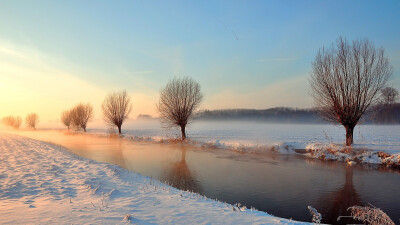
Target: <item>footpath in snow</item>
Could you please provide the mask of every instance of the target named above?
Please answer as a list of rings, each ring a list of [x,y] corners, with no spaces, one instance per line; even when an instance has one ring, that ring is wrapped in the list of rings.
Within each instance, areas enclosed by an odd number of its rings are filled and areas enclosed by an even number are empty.
[[[8,224],[307,224],[275,217],[262,212],[238,207],[212,200],[196,194],[179,190],[136,173],[128,171],[117,166],[93,161],[76,156],[61,147],[35,140],[7,133],[0,133],[0,211],[1,223]]]

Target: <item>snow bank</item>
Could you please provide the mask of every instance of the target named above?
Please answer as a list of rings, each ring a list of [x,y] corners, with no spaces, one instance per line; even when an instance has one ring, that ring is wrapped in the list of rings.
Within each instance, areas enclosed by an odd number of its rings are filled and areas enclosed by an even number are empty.
[[[188,137],[192,140],[197,142],[214,144],[219,147],[249,151],[254,151],[254,149],[269,149],[276,145],[295,144],[294,148],[303,149],[309,144],[316,143],[326,144],[335,143],[345,143],[345,129],[340,126],[329,125],[291,124],[275,124],[248,122],[200,122],[196,121],[188,127]],[[359,125],[355,128],[354,135],[354,142],[357,143],[357,147],[378,151],[383,151],[391,154],[400,153],[400,126]],[[123,132],[128,136],[133,136],[139,139],[151,139],[158,140],[163,139],[180,138],[180,129],[163,130],[158,126],[151,126],[151,124],[143,124],[142,126],[136,125],[128,126],[124,126]],[[106,129],[95,129],[90,132],[99,132],[108,133]]]
[[[306,224],[289,220],[274,217],[262,212],[211,200],[197,194],[178,190],[169,186],[138,174],[110,164],[96,162],[76,156],[58,146],[14,135],[1,133],[0,138],[0,177],[0,215],[3,223],[18,224],[161,224]]]
[[[128,134],[124,134],[119,136],[128,140],[143,142],[160,143],[164,143],[168,144],[173,143],[178,143],[186,145],[190,145],[198,147],[211,149],[215,148],[222,149],[228,149],[248,153],[265,153],[272,152],[282,154],[291,154],[295,153],[296,149],[305,149],[306,144],[302,143],[288,142],[279,142],[267,144],[263,144],[253,143],[248,141],[228,140],[218,140],[220,139],[204,140],[206,141],[188,138],[183,142],[178,138],[171,138],[160,136],[141,136]],[[110,133],[95,131],[97,132],[89,132],[86,134],[93,135],[99,137],[118,137],[118,134],[108,134]]]
[[[316,158],[324,160],[330,160],[347,162],[351,165],[358,163],[375,164],[384,165],[389,167],[400,168],[400,153],[396,153],[391,155],[385,152],[379,151],[374,151],[369,149],[365,149],[358,147],[355,145],[351,147],[335,144],[317,144],[313,143],[306,146],[305,150],[306,156],[312,158]]]
[[[279,142],[267,144],[260,144],[249,141],[223,140],[216,139],[206,141],[190,139],[191,138],[185,140],[182,144],[195,146],[208,149],[212,148],[229,149],[241,152],[250,153],[266,153],[289,154],[305,154],[306,157],[325,160],[342,161],[353,165],[357,163],[385,165],[389,167],[400,168],[400,153],[391,151],[388,153],[384,151],[376,150],[368,148],[370,146],[363,144],[356,144],[351,147],[348,147],[342,144],[335,144],[332,142],[326,143],[301,141],[299,142]],[[126,134],[120,136],[126,139],[136,141],[141,141],[157,143],[181,143],[179,139],[173,138],[168,138],[160,136],[141,136]],[[97,131],[89,133],[92,135],[106,137],[111,135],[106,133]]]

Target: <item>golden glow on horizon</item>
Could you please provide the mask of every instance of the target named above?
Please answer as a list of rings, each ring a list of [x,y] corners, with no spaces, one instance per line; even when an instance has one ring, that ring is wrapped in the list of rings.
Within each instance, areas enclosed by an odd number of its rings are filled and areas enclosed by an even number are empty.
[[[308,75],[286,79],[260,88],[255,88],[245,93],[231,89],[223,90],[208,98],[207,103],[204,108],[212,109],[241,108],[266,109],[265,108],[286,106],[302,108],[312,105],[312,99],[303,97],[308,95],[309,88],[308,85]]]
[[[13,46],[0,42],[0,118],[5,116],[12,115],[21,116],[23,119],[27,113],[34,112],[38,113],[41,121],[58,120],[62,111],[67,109],[79,102],[89,102],[93,104],[95,111],[95,118],[100,120],[101,116],[100,106],[104,97],[108,91],[87,82],[67,72],[54,67],[45,62],[39,53],[28,49],[18,49]],[[146,114],[155,115],[155,100],[158,96],[152,97],[146,94],[136,93],[131,93],[133,104],[133,111],[130,118],[135,118],[137,114]],[[111,91],[114,88],[110,87]]]
[[[83,75],[77,71],[73,73],[61,69],[53,63],[49,63],[49,57],[35,50],[14,45],[0,40],[0,117],[11,115],[24,117],[29,113],[34,112],[38,114],[40,119],[39,127],[50,121],[55,124],[60,124],[59,120],[61,112],[80,102],[89,102],[93,104],[95,115],[93,124],[102,124],[101,104],[106,94],[112,91],[120,91],[114,86],[108,86],[102,87],[79,78]],[[308,89],[307,75],[303,75],[273,83],[263,87],[255,88],[245,92],[233,89],[223,89],[215,93],[204,93],[205,99],[199,108],[203,109],[244,108],[265,108],[283,106],[304,107],[305,103],[312,105],[311,98],[305,99],[308,94]],[[153,116],[157,116],[156,106],[159,95],[158,90],[147,89],[142,87],[143,92],[132,87],[132,89],[126,88],[132,99],[133,108],[130,118],[135,118],[140,114],[147,114]],[[70,68],[58,61],[56,65],[61,65],[65,68]],[[207,83],[202,84],[203,90]],[[51,57],[51,62],[57,60]]]

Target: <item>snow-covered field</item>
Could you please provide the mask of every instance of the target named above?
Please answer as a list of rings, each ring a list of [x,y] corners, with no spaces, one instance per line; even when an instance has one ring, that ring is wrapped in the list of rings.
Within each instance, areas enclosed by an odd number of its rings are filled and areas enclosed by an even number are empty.
[[[73,155],[61,147],[8,133],[0,133],[0,213],[1,223],[8,224],[122,224],[130,223],[135,224],[301,224],[301,223],[271,216],[263,212],[241,208],[202,197],[196,194],[181,191],[143,176],[109,164],[96,162]]]
[[[268,149],[273,146],[291,145],[299,149],[305,149],[308,145],[321,144],[334,144],[339,145],[345,143],[345,131],[343,127],[326,124],[276,124],[266,123],[229,121],[227,122],[211,121],[206,122],[202,121],[194,121],[187,129],[188,136],[191,140],[223,148],[231,148],[241,150],[248,150],[265,148]],[[400,153],[400,125],[359,125],[355,127],[354,136],[354,146],[358,148],[365,148],[377,151],[384,151],[391,154],[396,153]],[[177,130],[162,130],[160,124],[157,120],[149,121],[139,121],[128,122],[123,127],[123,132],[128,135],[134,136],[138,139],[158,140],[179,137],[181,131]],[[108,129],[88,129],[92,132],[103,133],[108,133]]]

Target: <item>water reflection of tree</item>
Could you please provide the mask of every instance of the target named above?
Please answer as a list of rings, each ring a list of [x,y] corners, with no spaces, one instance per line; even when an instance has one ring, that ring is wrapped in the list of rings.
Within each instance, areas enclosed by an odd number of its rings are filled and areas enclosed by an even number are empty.
[[[329,193],[327,196],[323,196],[320,201],[320,206],[316,209],[319,209],[323,217],[323,221],[322,222],[326,223],[341,224],[345,224],[355,222],[347,218],[341,218],[338,222],[337,219],[340,216],[349,216],[348,208],[355,205],[362,205],[362,201],[360,196],[355,188],[353,184],[353,168],[350,166],[346,166],[345,173],[345,182],[343,187],[334,192]]]
[[[187,190],[192,191],[198,193],[201,191],[201,188],[194,176],[194,175],[190,170],[187,164],[186,159],[186,148],[182,146],[181,153],[181,157],[180,161],[175,162],[168,166],[165,172],[162,176],[162,180],[166,181],[167,182],[174,187],[175,187],[182,190]]]

